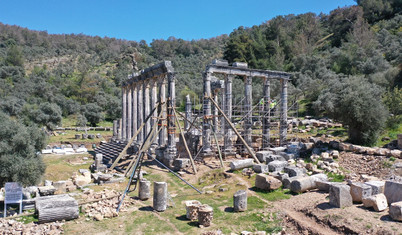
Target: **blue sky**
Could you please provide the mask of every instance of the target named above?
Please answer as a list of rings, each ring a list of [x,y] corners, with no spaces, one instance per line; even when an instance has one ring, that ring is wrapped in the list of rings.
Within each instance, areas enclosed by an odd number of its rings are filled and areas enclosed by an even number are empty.
[[[136,0],[29,0],[0,0],[0,22],[4,24],[17,25],[36,30],[45,30],[49,33],[66,34],[70,33],[113,37],[123,39],[139,41],[143,39],[150,43],[154,39],[166,39],[170,36],[187,40],[213,37],[223,34],[229,34],[236,28],[240,26],[250,27],[254,25],[258,25],[278,15],[297,14],[309,12],[328,14],[333,9],[357,4],[352,0],[229,0],[144,0],[140,1]]]

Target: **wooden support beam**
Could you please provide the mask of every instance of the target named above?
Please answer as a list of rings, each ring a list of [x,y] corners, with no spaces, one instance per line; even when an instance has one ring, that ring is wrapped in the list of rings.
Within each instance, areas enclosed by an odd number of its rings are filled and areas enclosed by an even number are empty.
[[[194,174],[198,174],[197,173],[196,167],[194,162],[190,151],[187,144],[183,131],[179,122],[178,118],[176,118],[176,121],[179,128],[180,133],[184,143],[185,148],[189,156],[191,164],[192,164],[192,169],[193,167]],[[173,110],[176,117],[177,117],[177,113],[175,108],[174,107],[173,105]]]
[[[144,127],[146,122],[147,122],[149,118],[151,118],[153,114],[159,105],[161,105],[162,104],[158,104],[152,111],[146,119],[141,125],[138,129],[136,133],[134,135],[129,141],[122,151],[113,163],[109,168],[109,170],[112,170],[117,165],[119,160],[126,154],[127,150],[131,145],[134,141],[135,139],[141,131],[143,127]]]
[[[245,140],[244,140],[240,134],[236,129],[232,123],[224,113],[215,101],[210,97],[207,98],[210,99],[212,104],[215,106],[225,119],[226,121],[238,137],[242,142],[246,148],[247,150],[254,159],[256,162],[256,163],[260,164],[260,163],[254,152],[248,145]]]

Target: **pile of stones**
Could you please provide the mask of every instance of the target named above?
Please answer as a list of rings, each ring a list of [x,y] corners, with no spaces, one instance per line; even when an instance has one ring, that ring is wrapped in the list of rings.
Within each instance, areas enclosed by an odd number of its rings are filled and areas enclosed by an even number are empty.
[[[81,198],[84,200],[83,204],[81,207],[81,211],[88,217],[98,221],[102,220],[105,218],[110,218],[118,216],[118,212],[116,212],[122,194],[113,190],[109,190],[105,189],[100,192],[95,192],[89,189],[85,189]],[[122,205],[120,211],[127,211],[127,208],[135,203],[134,199],[129,197],[125,197]]]
[[[38,234],[59,234],[63,233],[63,223],[58,222],[54,222],[45,224],[37,224],[31,223],[25,224],[12,219],[7,220],[7,219],[0,218],[0,233],[5,235],[12,234],[25,234],[29,235]]]
[[[321,119],[317,120],[310,117],[306,117],[306,118],[302,120],[300,119],[296,119],[288,120],[288,124],[290,128],[293,132],[297,132],[302,133],[310,132],[311,130],[316,128],[321,130],[322,129],[333,128],[342,127],[342,124],[336,123],[329,119]]]
[[[402,221],[402,183],[393,181],[371,181],[367,182],[349,182],[349,184],[337,183],[332,183],[322,190],[328,190],[331,205],[340,208],[351,206],[355,203],[362,203],[364,207],[373,209],[378,212],[386,210],[389,204],[389,214],[392,219],[398,221]]]

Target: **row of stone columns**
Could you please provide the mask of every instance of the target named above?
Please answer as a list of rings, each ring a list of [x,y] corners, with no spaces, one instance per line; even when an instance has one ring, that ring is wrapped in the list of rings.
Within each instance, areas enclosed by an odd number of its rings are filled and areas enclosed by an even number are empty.
[[[132,138],[143,123],[153,110],[155,110],[135,139],[136,143],[140,144],[143,143],[154,125],[159,125],[154,134],[162,127],[157,139],[155,138],[154,144],[167,149],[173,159],[176,154],[175,131],[175,118],[173,110],[175,102],[175,78],[174,73],[168,73],[158,77],[148,78],[140,81],[130,80],[122,87],[122,114],[121,125],[114,121],[114,136],[121,141],[128,141]],[[166,85],[168,85],[168,96],[166,99]],[[159,113],[162,113],[161,119],[157,119]],[[155,106],[159,103],[163,103],[159,107]]]
[[[212,94],[211,88],[211,73],[207,72],[204,75],[204,95],[203,112],[204,116],[203,131],[203,151],[204,155],[212,154],[210,139],[211,135],[211,131],[210,120],[213,119],[215,127],[217,123],[217,109],[214,109],[214,116],[212,116],[211,101],[206,98],[212,95],[217,104],[218,103],[217,94],[216,92]],[[244,76],[244,92],[245,98],[244,107],[245,113],[243,127],[244,131],[243,136],[248,145],[251,145],[252,139],[252,76]],[[263,82],[264,116],[262,118],[263,125],[262,136],[262,148],[266,149],[270,147],[270,80],[271,78],[267,77],[263,77],[264,81]],[[280,145],[286,145],[287,129],[287,85],[288,79],[279,78],[281,87],[280,123]],[[224,87],[222,91],[222,97],[220,106],[223,107],[226,116],[231,120],[232,116],[232,85],[234,75],[229,74],[225,74]],[[231,155],[235,154],[235,150],[232,141],[233,132],[229,125],[225,123],[227,121],[221,120],[221,127],[224,132],[224,151],[225,155]]]

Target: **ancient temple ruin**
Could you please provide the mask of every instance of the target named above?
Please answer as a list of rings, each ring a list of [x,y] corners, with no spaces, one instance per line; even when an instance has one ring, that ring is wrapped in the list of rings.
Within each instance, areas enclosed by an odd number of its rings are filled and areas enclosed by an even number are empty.
[[[203,99],[202,114],[198,119],[198,125],[193,123],[197,119],[192,111],[190,97],[186,98],[186,110],[184,115],[176,116],[175,105],[175,73],[170,61],[165,61],[134,74],[122,85],[122,119],[114,121],[113,136],[112,140],[126,146],[124,150],[120,148],[120,152],[128,150],[127,154],[134,154],[145,141],[153,139],[149,146],[150,152],[167,165],[172,167],[179,156],[177,146],[186,145],[188,156],[192,161],[190,148],[193,154],[198,153],[204,157],[216,155],[216,151],[221,149],[216,146],[213,148],[211,142],[222,146],[222,155],[226,157],[238,154],[246,155],[250,153],[254,157],[253,151],[250,147],[252,143],[253,107],[252,95],[253,87],[253,80],[260,79],[263,83],[263,96],[261,109],[262,113],[257,114],[262,123],[262,144],[259,150],[263,150],[272,147],[270,131],[271,115],[271,80],[280,80],[279,127],[279,145],[286,145],[288,123],[287,122],[288,116],[287,85],[291,75],[284,72],[248,68],[246,63],[235,62],[230,67],[227,61],[214,60],[207,68],[203,74]],[[244,100],[242,104],[243,116],[240,121],[236,120],[236,126],[241,129],[240,133],[233,125],[233,103],[232,84],[234,79],[242,79],[244,83]],[[184,120],[184,129],[185,135],[180,139],[180,143],[176,143],[176,118]],[[241,147],[235,147],[233,142],[234,132],[243,142]],[[121,159],[115,157],[109,158],[109,164]],[[195,132],[200,138],[193,138]],[[217,138],[217,132],[221,133]]]

